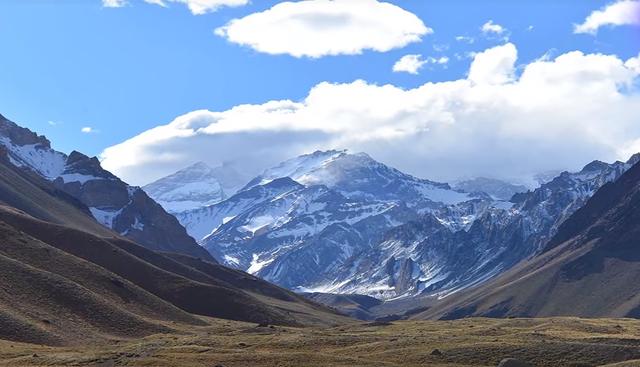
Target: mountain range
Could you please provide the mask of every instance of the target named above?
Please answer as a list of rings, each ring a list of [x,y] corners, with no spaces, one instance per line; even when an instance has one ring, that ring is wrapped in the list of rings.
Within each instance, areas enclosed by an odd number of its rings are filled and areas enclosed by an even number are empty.
[[[142,188],[131,186],[101,167],[99,160],[75,151],[67,155],[54,150],[47,139],[0,117],[0,227],[3,286],[0,290],[0,320],[7,326],[1,338],[49,344],[68,343],[75,337],[65,331],[81,327],[86,338],[130,333],[132,324],[138,336],[165,330],[167,321],[199,324],[197,315],[285,325],[336,324],[345,320],[338,311],[363,319],[428,318],[451,319],[470,316],[640,316],[633,279],[640,258],[635,252],[640,181],[640,154],[624,162],[591,162],[577,172],[563,172],[532,190],[492,179],[474,179],[452,185],[411,176],[386,165],[365,154],[334,150],[314,152],[287,160],[246,181],[230,166],[211,168],[200,162]],[[20,308],[20,304],[35,304],[33,309]],[[75,306],[80,303],[88,305],[80,311]]]
[[[488,179],[470,180],[455,186],[417,178],[384,165],[364,153],[352,154],[346,151],[320,151],[291,159],[266,170],[229,198],[218,203],[174,214],[191,235],[223,264],[243,270],[277,284],[300,292],[372,295],[389,303],[407,303],[406,298],[442,297],[490,280],[524,260],[541,253],[548,240],[554,236],[561,224],[583,205],[602,186],[617,179],[639,159],[636,155],[627,162],[606,163],[594,161],[578,172],[564,172],[533,190],[525,191],[525,187]]]

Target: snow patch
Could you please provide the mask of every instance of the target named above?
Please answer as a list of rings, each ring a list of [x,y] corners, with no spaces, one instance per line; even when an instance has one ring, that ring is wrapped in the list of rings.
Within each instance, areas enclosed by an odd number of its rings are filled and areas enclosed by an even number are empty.
[[[259,259],[259,255],[257,254],[253,254],[252,256],[252,260],[250,266],[247,270],[247,273],[254,275],[260,271],[260,270],[274,261],[274,259],[272,258],[265,261],[260,261]]]

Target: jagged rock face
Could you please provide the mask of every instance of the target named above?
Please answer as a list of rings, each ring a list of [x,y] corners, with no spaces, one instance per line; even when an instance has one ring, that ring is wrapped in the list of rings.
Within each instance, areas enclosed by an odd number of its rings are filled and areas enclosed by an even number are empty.
[[[49,140],[0,117],[0,143],[5,149],[10,162],[17,166],[34,172],[53,183],[55,187],[74,197],[87,207],[98,222],[122,235],[130,238],[142,245],[155,250],[179,252],[209,259],[213,258],[191,238],[177,220],[166,212],[139,188],[128,185],[112,174],[101,167],[97,157],[90,158],[76,151],[72,152],[69,156],[51,149]]]
[[[418,221],[402,225],[387,232],[382,242],[373,246],[371,251],[360,254],[353,263],[346,263],[341,277],[333,283],[339,286],[331,289],[332,292],[357,292],[389,298],[405,295],[426,294],[432,293],[442,295],[485,281],[509,269],[519,262],[540,252],[562,223],[584,204],[597,189],[621,176],[631,165],[633,159],[626,163],[618,162],[610,164],[595,161],[577,173],[564,172],[559,177],[531,192],[517,195],[517,202],[510,208],[491,207],[476,211],[477,215],[467,227],[451,226],[446,218],[460,217],[453,208],[432,212]],[[406,262],[412,263],[412,275],[408,275]],[[372,264],[386,264],[386,266],[372,267]]]
[[[212,168],[201,161],[166,177],[160,179],[143,187],[145,192],[169,212],[174,214],[212,205],[218,203],[236,193],[246,182],[243,176],[228,165]]]
[[[0,114],[0,135],[7,138],[16,145],[20,146],[31,145],[37,145],[46,148],[50,148],[50,142],[44,136],[40,136],[33,132],[25,128],[20,127]]]
[[[416,317],[451,319],[465,317],[550,317],[554,316],[597,317],[640,317],[640,304],[639,289],[637,280],[640,273],[640,165],[636,163],[621,176],[612,182],[604,185],[579,209],[559,226],[556,234],[545,246],[541,252],[498,277],[474,289],[470,289],[432,306]],[[610,171],[598,161],[598,171]],[[595,170],[587,169],[591,174]]]
[[[245,198],[234,202],[246,202],[246,194],[253,192],[277,192],[276,188],[288,188],[289,190],[264,200],[253,200],[258,205],[252,205],[226,221],[202,242],[205,247],[228,264],[291,288],[323,280],[329,272],[358,252],[360,247],[370,245],[366,239],[373,240],[395,224],[393,218],[407,220],[415,216],[414,212],[395,203],[381,202],[367,202],[349,199],[325,186],[303,186],[286,177],[267,183],[263,188],[255,187],[241,193]]]

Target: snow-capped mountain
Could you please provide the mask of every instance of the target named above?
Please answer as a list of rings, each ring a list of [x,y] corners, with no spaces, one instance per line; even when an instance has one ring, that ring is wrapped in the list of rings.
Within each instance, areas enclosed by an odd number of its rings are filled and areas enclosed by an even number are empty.
[[[166,210],[171,213],[178,213],[215,204],[231,196],[246,183],[246,179],[232,167],[228,165],[212,168],[203,162],[198,162],[177,172],[146,185],[142,189]]]
[[[326,151],[300,156],[267,170],[254,179],[235,195],[217,204],[177,214],[178,218],[192,236],[199,238],[202,245],[226,265],[242,269],[276,283],[294,289],[312,288],[320,291],[349,272],[344,269],[358,257],[371,253],[389,230],[429,214],[448,232],[469,228],[475,218],[491,208],[512,206],[511,203],[494,200],[484,192],[471,194],[453,189],[447,184],[420,179],[401,172],[376,161],[364,153],[352,154],[342,151]]]
[[[138,187],[129,186],[117,177],[102,168],[97,158],[90,158],[75,151],[68,156],[51,148],[49,140],[17,125],[0,115],[0,144],[6,149],[9,160],[13,165],[35,173],[51,182],[54,186],[79,200],[88,210],[98,222],[120,234],[154,250],[158,250],[184,253],[210,259],[210,255],[193,240],[175,218],[167,213]]]
[[[345,151],[318,151],[311,154],[303,155],[284,162],[273,168],[268,169],[262,174],[252,180],[235,195],[221,203],[176,214],[180,221],[194,238],[201,240],[219,228],[223,223],[256,205],[275,198],[289,191],[303,187],[321,186],[340,194],[341,199],[364,202],[371,201],[402,202],[417,213],[421,213],[454,204],[476,199],[488,200],[489,196],[483,193],[470,194],[452,189],[449,185],[416,178],[389,167],[374,160],[364,153],[350,154]],[[270,183],[282,178],[289,178],[272,185]]]
[[[239,193],[220,203],[183,214],[179,218],[192,234],[202,239],[201,244],[227,265],[242,269],[288,288],[313,292],[358,293],[386,299],[423,294],[445,295],[492,278],[524,259],[537,253],[565,219],[585,203],[598,188],[620,176],[637,157],[626,163],[618,162],[611,164],[593,162],[577,173],[566,172],[535,190],[514,195],[511,202],[496,199],[485,193],[472,194],[452,189],[449,185],[416,178],[388,167],[363,154],[351,154],[341,151],[328,151],[301,156],[267,170],[248,184]]]

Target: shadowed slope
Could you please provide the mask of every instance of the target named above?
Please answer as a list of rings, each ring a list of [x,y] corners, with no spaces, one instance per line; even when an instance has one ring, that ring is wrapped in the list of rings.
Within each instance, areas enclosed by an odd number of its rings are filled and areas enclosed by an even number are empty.
[[[162,320],[193,324],[204,324],[201,320],[156,297],[126,280],[100,267],[44,243],[0,220],[0,328],[0,338],[19,341],[46,344],[78,343],[97,338],[101,335],[122,337],[141,336],[170,330],[161,324]]]

